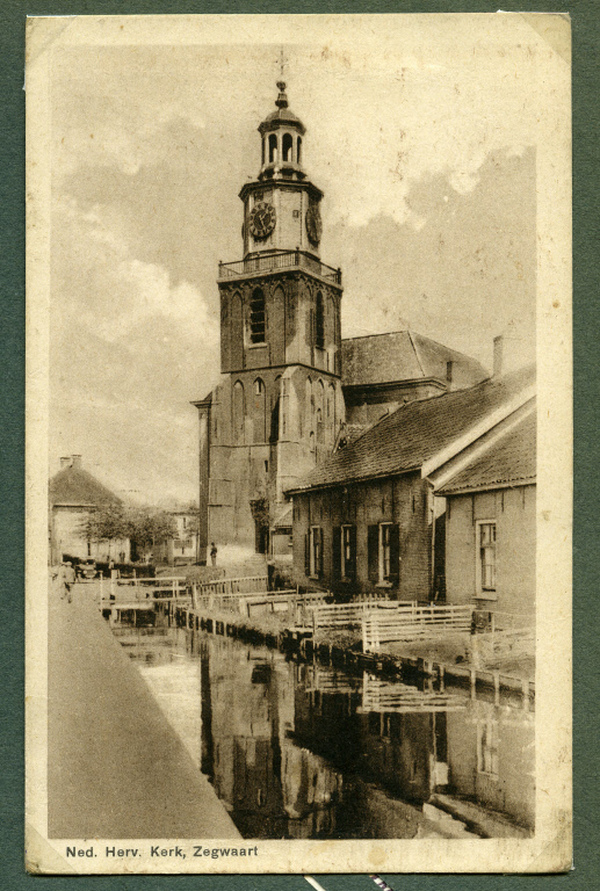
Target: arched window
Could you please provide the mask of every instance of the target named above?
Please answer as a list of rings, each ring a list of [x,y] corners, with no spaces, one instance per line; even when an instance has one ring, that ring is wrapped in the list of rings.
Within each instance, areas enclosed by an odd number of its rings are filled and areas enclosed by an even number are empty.
[[[305,435],[311,431],[313,427],[313,401],[312,382],[310,377],[307,377],[305,385],[305,396],[304,415]]]
[[[279,439],[280,417],[280,398],[281,374],[275,377],[273,393],[271,401],[270,440],[271,443],[276,443]]]
[[[292,162],[293,142],[292,136],[288,133],[284,133],[282,141],[282,158],[283,162]]]
[[[301,162],[301,150],[302,142],[301,137],[298,136],[297,139],[297,163],[300,164]]]
[[[262,289],[256,288],[252,295],[250,307],[250,323],[251,343],[265,343],[265,299]]]
[[[317,442],[322,445],[324,437],[323,420],[322,411],[320,407],[316,413]]]
[[[258,377],[254,383],[253,406],[253,443],[261,443],[266,441],[266,391],[264,382]]]
[[[232,427],[234,443],[243,444],[245,440],[245,402],[243,385],[240,381],[236,381],[233,388],[232,409]]]
[[[242,297],[237,291],[231,298],[230,323],[229,331],[230,343],[230,358],[232,370],[242,369],[243,365],[243,336],[242,313]]]
[[[320,378],[317,383],[316,391],[315,396],[315,402],[314,402],[316,409],[321,410],[321,415],[322,417],[325,400],[325,388],[322,380]]]
[[[276,134],[271,134],[269,137],[269,163],[276,163],[278,159],[277,156],[277,138]]]
[[[311,431],[309,438],[309,446],[311,454],[315,454],[316,452],[316,441],[314,432]]]
[[[325,343],[324,305],[322,292],[318,291],[316,297],[316,310],[315,333],[315,341],[317,348],[324,349]]]
[[[328,387],[327,410],[327,415],[332,430],[335,430],[336,412],[336,401],[335,387],[331,382]]]

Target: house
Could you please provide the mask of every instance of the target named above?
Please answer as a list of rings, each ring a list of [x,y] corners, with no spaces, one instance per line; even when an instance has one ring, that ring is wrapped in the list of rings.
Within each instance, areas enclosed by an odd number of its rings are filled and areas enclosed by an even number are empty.
[[[383,593],[392,599],[425,601],[444,598],[444,499],[436,496],[436,481],[463,469],[464,462],[530,412],[534,394],[535,370],[530,367],[505,376],[495,376],[473,387],[407,403],[381,419],[287,491],[293,499],[293,544],[296,579],[301,585],[319,586],[332,590],[340,597],[350,597],[357,593]]]
[[[171,507],[165,511],[173,522],[175,528],[173,536],[161,542],[156,542],[153,546],[153,559],[159,563],[166,563],[171,566],[197,562],[198,526],[197,509],[193,507]]]
[[[445,499],[445,545],[446,551],[445,572],[446,596],[449,603],[474,603],[479,609],[521,618],[521,624],[526,626],[532,623],[535,610],[536,562],[536,425],[535,400],[530,401],[527,412],[517,423],[484,442],[475,444],[473,454],[456,467],[438,478],[435,496]]]
[[[67,556],[75,557],[82,560],[91,559],[102,561],[114,560],[118,562],[128,561],[130,554],[130,541],[126,539],[98,542],[89,541],[84,530],[85,523],[91,512],[107,505],[122,505],[121,500],[83,468],[81,455],[73,455],[60,458],[60,471],[49,481],[49,515],[50,555],[52,564],[59,562]]]

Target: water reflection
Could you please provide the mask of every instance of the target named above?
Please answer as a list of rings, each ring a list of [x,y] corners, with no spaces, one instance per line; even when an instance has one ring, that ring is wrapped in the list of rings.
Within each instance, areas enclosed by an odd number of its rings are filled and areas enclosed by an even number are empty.
[[[159,627],[152,629],[119,628],[116,632],[139,666],[163,710],[228,809],[240,831],[246,838],[357,838],[472,837],[476,835],[523,835],[533,828],[534,792],[533,714],[491,695],[490,702],[471,698],[468,692],[392,684],[368,675],[360,677],[327,667],[290,661],[278,651],[244,645],[232,640],[180,629]]]

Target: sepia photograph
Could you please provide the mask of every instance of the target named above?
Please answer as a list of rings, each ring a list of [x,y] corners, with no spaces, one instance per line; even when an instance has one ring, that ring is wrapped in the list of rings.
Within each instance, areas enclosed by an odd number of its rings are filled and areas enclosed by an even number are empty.
[[[33,17],[27,27],[27,611],[27,870],[42,874],[143,873],[561,872],[571,867],[571,555],[572,471],[570,22],[563,14]]]

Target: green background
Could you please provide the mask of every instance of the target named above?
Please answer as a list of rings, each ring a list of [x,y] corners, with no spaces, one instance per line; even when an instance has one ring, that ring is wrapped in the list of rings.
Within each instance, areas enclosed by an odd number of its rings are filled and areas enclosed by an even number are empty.
[[[600,888],[598,821],[598,676],[600,668],[595,601],[600,570],[597,509],[600,487],[596,474],[598,415],[600,378],[596,361],[600,327],[598,318],[600,230],[597,208],[599,152],[598,113],[600,102],[598,71],[600,4],[597,0],[530,0],[523,2],[479,0],[405,0],[370,2],[307,0],[290,3],[241,0],[193,2],[150,0],[123,2],[116,0],[51,0],[27,3],[16,0],[0,0],[0,71],[2,103],[0,154],[0,210],[4,248],[0,251],[1,413],[0,435],[1,513],[0,577],[2,588],[2,680],[0,698],[0,887],[8,889],[60,889],[70,887],[71,877],[31,877],[24,872],[23,800],[24,572],[24,234],[24,32],[26,15],[187,13],[266,13],[495,12],[499,7],[506,11],[569,12],[572,18],[573,56],[575,470],[574,627],[575,678],[574,783],[575,819],[574,871],[560,876],[495,876],[383,875],[394,891],[519,888],[536,889],[549,882],[556,891]],[[105,876],[76,878],[78,889],[129,889],[176,887],[177,891],[308,891],[311,886],[300,876]],[[315,876],[327,891],[373,891],[377,888],[367,875]]]

